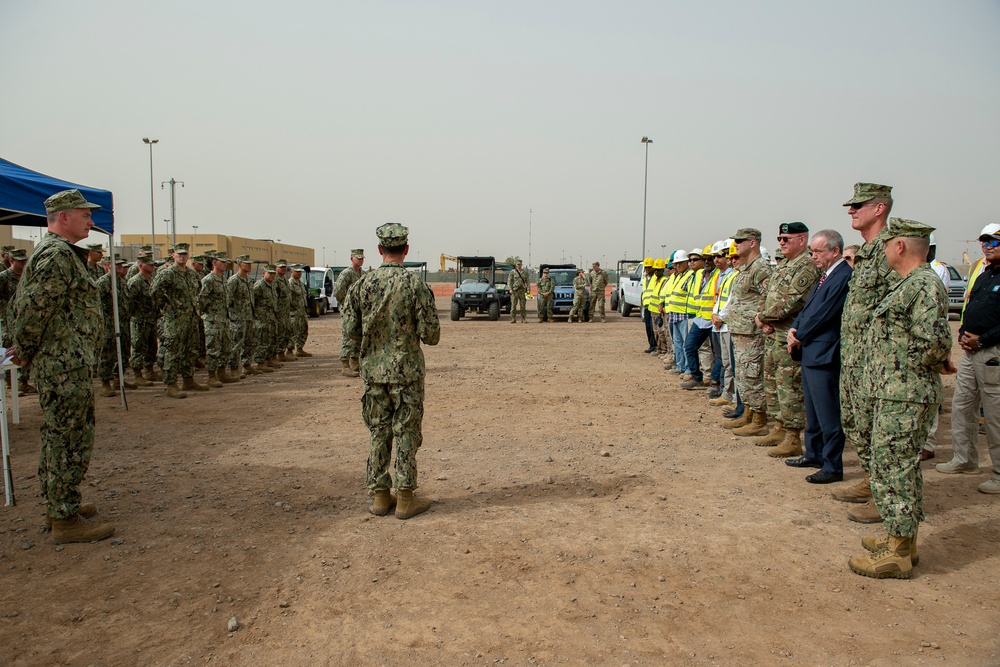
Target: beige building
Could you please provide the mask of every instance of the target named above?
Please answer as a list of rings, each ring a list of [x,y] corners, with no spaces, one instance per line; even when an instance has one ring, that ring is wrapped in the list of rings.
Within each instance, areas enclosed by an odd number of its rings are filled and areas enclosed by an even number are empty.
[[[266,240],[255,239],[215,234],[176,234],[177,242],[188,242],[191,255],[199,255],[208,250],[225,251],[230,258],[249,253],[252,260],[273,263],[279,259],[284,259],[290,263],[300,263],[313,266],[315,261],[315,253],[314,249]],[[151,235],[139,234],[122,234],[120,242],[126,250],[133,248],[137,250],[143,245],[151,244]],[[170,235],[156,235],[156,247],[154,253],[157,260],[163,258],[170,241]]]
[[[11,245],[18,249],[25,249],[30,256],[35,244],[33,241],[13,237],[13,231],[14,227],[10,225],[0,225],[0,246],[6,246]],[[47,230],[43,227],[39,227],[37,235],[39,239]]]

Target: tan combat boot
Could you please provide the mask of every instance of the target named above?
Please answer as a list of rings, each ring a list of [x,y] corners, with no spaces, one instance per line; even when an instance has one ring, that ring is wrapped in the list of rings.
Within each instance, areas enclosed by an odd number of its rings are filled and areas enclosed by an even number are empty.
[[[847,517],[851,520],[860,523],[881,523],[883,519],[878,510],[873,500],[869,500],[867,503],[855,507],[847,511]]]
[[[253,375],[258,375],[263,374],[263,370],[258,370],[250,364],[243,365],[243,372],[247,374],[248,376]]]
[[[744,437],[765,435],[768,433],[767,424],[767,416],[765,412],[752,411],[754,416],[749,424],[733,429],[733,434]]]
[[[157,372],[154,366],[146,366],[144,376],[152,382],[162,381],[163,377],[162,374]]]
[[[407,519],[424,512],[431,506],[431,500],[423,497],[418,498],[413,496],[413,491],[406,489],[397,489],[397,501],[395,513],[396,518],[401,519]]]
[[[187,394],[178,388],[176,382],[171,384],[167,385],[166,390],[166,396],[170,398],[181,399],[187,397]]]
[[[226,367],[219,367],[216,372],[216,376],[220,382],[224,384],[239,383],[239,377],[230,376],[226,371]]]
[[[282,363],[288,362],[292,360],[293,359],[289,359],[285,354],[283,350],[276,355],[276,360]]]
[[[133,390],[138,388],[137,384],[133,382],[123,378],[122,383],[126,389]]]
[[[851,558],[848,565],[852,571],[860,575],[880,579],[886,578],[909,579],[913,565],[910,554],[912,539],[907,537],[888,535],[886,547],[879,552]]]
[[[353,370],[359,373],[360,371],[360,361],[358,357],[353,357],[349,359],[350,366]]]
[[[343,376],[352,377],[359,377],[359,372],[353,369],[349,361],[350,360],[342,360],[342,370],[341,372]]]
[[[766,435],[754,438],[753,444],[757,446],[762,446],[773,447],[781,444],[785,437],[785,430],[783,424],[780,420],[776,420],[774,428]]]
[[[212,388],[222,388],[223,384],[218,378],[217,373],[218,375],[218,370],[208,371],[207,387]]]
[[[38,393],[37,389],[32,385],[29,382],[27,377],[21,376],[18,381],[18,390],[21,395],[34,394]]]
[[[709,399],[708,403],[711,405],[721,407],[726,407],[734,405],[734,403],[728,399],[722,396],[720,396],[714,399]]]
[[[396,498],[392,496],[390,490],[375,490],[372,502],[369,508],[370,513],[376,516],[386,516],[396,505]]]
[[[198,369],[204,369],[206,366],[206,361],[204,357],[198,357],[195,362],[195,368]]]
[[[81,516],[80,513],[66,519],[52,519],[51,541],[57,544],[92,542],[107,538],[114,534],[115,530],[114,524],[108,523],[97,523]]]
[[[842,502],[857,503],[867,503],[872,497],[869,475],[865,474],[861,480],[852,486],[831,491],[831,496],[835,499]]]
[[[266,363],[271,367],[275,369],[283,368],[283,366],[278,355],[275,355],[268,359]]]
[[[97,507],[92,503],[81,503],[78,510],[79,515],[85,518],[91,518],[97,514]],[[46,511],[45,518],[45,525],[51,527],[53,520],[51,516]]]
[[[116,396],[118,392],[111,386],[110,381],[101,381],[101,395],[105,397],[112,397]]]
[[[191,377],[183,377],[183,383],[181,389],[184,391],[208,391],[210,387],[197,383],[193,376]]]
[[[872,553],[878,553],[889,548],[889,535],[880,537],[876,536],[870,536],[862,538],[862,546],[868,551]],[[911,538],[910,549],[910,559],[913,566],[919,564],[919,555],[917,549],[917,533]]]
[[[265,362],[261,362],[257,364],[256,369],[260,374],[267,373],[272,373],[276,369],[272,368],[265,360]]]
[[[133,368],[133,375],[135,384],[139,387],[147,387],[152,385],[153,383],[145,378],[141,368]]]
[[[297,348],[294,353],[296,357],[312,357],[313,355],[302,348]]]
[[[742,427],[751,423],[752,419],[752,411],[747,408],[742,416],[732,419],[727,419],[723,418],[720,422],[720,424],[723,428],[732,429]]]
[[[284,353],[284,359],[282,360],[289,362],[298,361],[299,359],[294,355],[293,351],[287,351],[287,349]]]
[[[784,436],[781,442],[777,445],[767,450],[767,454],[771,457],[778,458],[783,458],[801,455],[803,451],[801,439],[801,429],[784,429]]]

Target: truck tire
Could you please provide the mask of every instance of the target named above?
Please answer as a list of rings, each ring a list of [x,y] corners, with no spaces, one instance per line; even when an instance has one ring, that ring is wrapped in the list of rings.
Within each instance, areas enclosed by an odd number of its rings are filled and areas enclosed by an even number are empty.
[[[491,321],[495,321],[499,320],[500,312],[500,304],[497,302],[493,302],[489,304],[488,319]]]
[[[621,304],[621,315],[624,317],[628,317],[631,315],[633,307],[632,305],[627,303],[623,298]]]
[[[613,291],[610,297],[610,309],[616,312],[619,308],[619,294],[617,291]]]
[[[457,321],[461,319],[462,315],[462,310],[458,303],[453,301],[451,304],[450,317],[451,321]]]
[[[320,302],[319,309],[319,316],[327,315],[328,309],[328,304],[325,299]]]

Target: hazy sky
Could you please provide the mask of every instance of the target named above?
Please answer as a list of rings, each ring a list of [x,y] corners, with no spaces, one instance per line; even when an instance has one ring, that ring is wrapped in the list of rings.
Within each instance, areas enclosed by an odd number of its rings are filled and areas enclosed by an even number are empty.
[[[374,227],[389,220],[411,228],[411,258],[437,264],[439,254],[518,254],[532,261],[605,261],[642,256],[644,136],[649,136],[646,254],[709,244],[746,225],[761,228],[771,248],[781,221],[803,220],[814,230],[832,226],[856,242],[843,206],[856,180],[893,184],[896,214],[935,225],[942,258],[957,260],[987,222],[1000,222],[997,199],[1000,152],[1000,5],[996,0],[786,2],[342,2],[179,0],[173,2],[0,0],[0,156],[38,171],[113,191],[118,232],[145,233],[151,228],[149,154],[142,136],[161,140],[153,149],[157,233],[165,233],[170,200],[159,184],[173,177],[187,185],[177,190],[177,230],[235,234],[314,247],[331,265],[359,245],[376,257]]]

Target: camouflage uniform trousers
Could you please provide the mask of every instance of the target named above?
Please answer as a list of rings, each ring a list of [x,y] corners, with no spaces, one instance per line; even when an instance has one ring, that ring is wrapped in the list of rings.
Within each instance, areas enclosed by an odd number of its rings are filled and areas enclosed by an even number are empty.
[[[275,354],[281,354],[292,345],[292,333],[291,316],[290,311],[280,315],[278,322],[278,334],[275,340]]]
[[[666,320],[666,313],[662,314],[663,319],[663,326],[657,326],[656,322],[656,318],[662,316],[659,314],[651,314],[653,322],[653,329],[656,342],[656,348],[657,354],[665,354],[673,352],[673,345]]]
[[[347,361],[350,359],[358,360],[360,355],[359,345],[348,336],[345,330],[346,321],[343,315],[344,309],[341,307],[342,339],[340,357],[340,361]]]
[[[205,332],[206,352],[206,370],[210,373],[216,371],[220,368],[225,369],[230,361],[232,354],[231,342],[229,335],[229,323],[228,318],[224,320],[218,320],[203,318]]]
[[[240,370],[241,366],[245,366],[251,364],[253,360],[252,332],[253,328],[253,320],[230,320],[229,327],[229,332],[231,351],[229,366],[230,370]]]
[[[256,363],[260,364],[271,358],[274,354],[275,345],[274,340],[275,335],[273,322],[266,322],[256,321],[254,324],[254,336],[253,357]]]
[[[547,296],[539,296],[537,300],[538,317],[540,322],[549,321],[554,321],[553,316],[553,308],[554,294],[550,294]]]
[[[422,442],[422,425],[424,394],[424,379],[409,383],[375,383],[365,382],[365,391],[362,400],[362,413],[364,421],[370,432],[370,450],[366,471],[366,486],[372,490],[386,490],[394,486],[398,489],[417,489],[417,473],[416,454]],[[393,440],[396,446],[395,484],[388,474]]]
[[[743,334],[731,333],[734,347],[737,389],[740,397],[747,408],[760,412],[764,412],[766,408],[763,379],[764,346],[762,334]]]
[[[204,323],[199,316],[197,324],[198,334],[197,332],[198,340],[197,358],[205,358],[207,353],[206,334]]]
[[[512,320],[516,318],[519,311],[521,315],[522,320],[526,320],[526,292],[523,290],[511,291],[511,314]]]
[[[48,514],[53,518],[66,519],[78,513],[81,500],[79,487],[88,469],[94,443],[94,394],[91,369],[82,368],[49,377],[36,379],[43,422],[41,428],[41,445],[38,474],[41,495],[46,501]]]
[[[101,381],[110,381],[116,378],[115,371],[118,365],[118,350],[115,335],[112,333],[103,335],[101,351],[98,363],[98,376]],[[121,329],[121,350],[123,363],[127,365],[131,348],[130,327]]]
[[[847,441],[857,452],[861,469],[867,473],[870,471],[870,446],[872,439],[872,424],[875,402],[873,391],[865,385],[864,378],[865,361],[862,349],[857,352],[841,347],[841,368],[840,391],[843,430]]]
[[[155,322],[133,319],[130,324],[131,354],[129,365],[134,369],[139,369],[153,365],[157,357],[157,347],[156,326]]]
[[[886,530],[891,535],[913,537],[924,517],[922,509],[923,483],[919,460],[920,452],[939,405],[876,399],[872,428],[870,481],[873,497]]]
[[[593,321],[596,313],[599,313],[600,318],[605,318],[605,313],[606,299],[605,290],[598,289],[596,294],[592,293],[589,309],[589,318]]]
[[[198,321],[192,318],[179,321],[163,318],[162,346],[164,350],[163,369],[163,381],[167,386],[175,383],[178,377],[193,377],[195,368],[195,362],[199,354],[199,332]]]
[[[303,349],[308,337],[308,316],[304,313],[297,313],[291,317],[291,330],[292,334],[289,340],[287,349],[290,351],[296,349]]]
[[[569,314],[569,318],[571,321],[575,317],[582,321],[584,320],[585,305],[587,294],[584,290],[584,292],[575,292],[573,304]]]
[[[793,361],[787,349],[787,330],[776,329],[773,333],[766,335],[764,341],[765,351],[763,371],[764,375],[764,391],[768,415],[773,419],[778,420],[788,429],[805,429],[805,406],[802,385],[802,373],[800,363]]]

